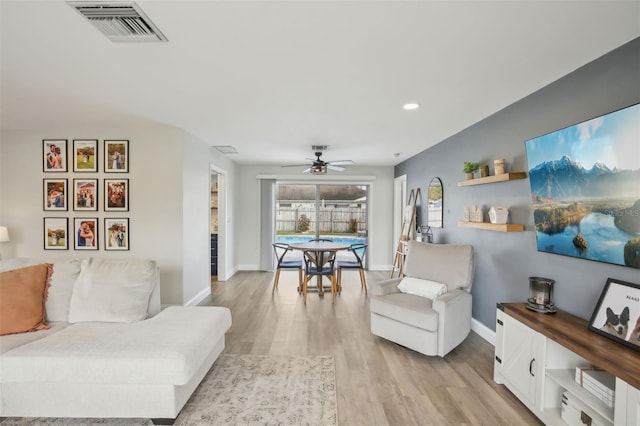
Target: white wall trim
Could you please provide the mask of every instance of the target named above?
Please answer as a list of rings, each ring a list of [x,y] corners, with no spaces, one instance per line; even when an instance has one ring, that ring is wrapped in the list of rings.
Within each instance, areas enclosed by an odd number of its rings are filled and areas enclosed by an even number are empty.
[[[211,294],[211,286],[209,285],[204,289],[190,300],[185,303],[185,306],[195,306],[202,302],[205,298]]]
[[[227,278],[228,279],[229,279],[235,275],[235,274],[239,272],[240,268],[236,265],[230,272]]]
[[[242,271],[259,271],[259,265],[257,264],[240,264],[237,266],[237,270]]]
[[[371,271],[391,271],[392,269],[392,265],[370,265],[367,269]]]
[[[495,347],[495,332],[478,321],[476,319],[472,318],[471,330],[475,332],[486,341]]]
[[[236,266],[229,271],[227,271],[227,273],[225,277],[218,276],[218,281],[226,281],[233,277],[239,270],[240,269]]]

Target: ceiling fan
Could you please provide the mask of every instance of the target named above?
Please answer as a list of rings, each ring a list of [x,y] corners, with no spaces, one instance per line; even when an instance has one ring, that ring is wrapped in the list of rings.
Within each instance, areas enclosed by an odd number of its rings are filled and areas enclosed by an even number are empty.
[[[326,174],[328,169],[336,171],[342,171],[346,170],[342,165],[354,164],[355,163],[351,160],[325,161],[321,160],[322,152],[315,152],[316,159],[309,158],[305,158],[312,163],[300,164],[288,165],[284,165],[281,167],[293,167],[308,166],[308,168],[303,171],[303,173],[320,174]]]

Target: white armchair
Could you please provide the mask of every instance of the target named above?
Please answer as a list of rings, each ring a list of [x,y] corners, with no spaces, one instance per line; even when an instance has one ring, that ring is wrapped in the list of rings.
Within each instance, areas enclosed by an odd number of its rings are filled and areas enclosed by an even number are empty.
[[[421,296],[401,292],[397,287],[402,278],[396,278],[375,283],[372,288],[372,297],[370,302],[371,330],[373,334],[427,355],[438,355],[443,357],[463,341],[471,330],[472,297],[470,293],[474,274],[474,253],[472,245],[432,244],[409,241],[404,267],[404,276],[444,283],[448,289],[446,293],[433,299]]]

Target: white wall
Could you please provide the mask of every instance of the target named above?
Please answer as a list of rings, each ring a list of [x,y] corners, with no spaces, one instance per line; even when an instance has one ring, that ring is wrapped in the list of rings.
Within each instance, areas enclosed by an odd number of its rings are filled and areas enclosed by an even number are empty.
[[[77,128],[30,130],[3,130],[0,142],[0,223],[10,229],[11,243],[3,243],[2,257],[33,257],[53,260],[63,258],[93,256],[151,258],[158,262],[161,272],[161,295],[163,304],[186,304],[210,290],[209,265],[209,168],[211,162],[227,162],[212,154],[210,148],[196,138],[178,129],[166,126],[146,126],[128,129],[94,128]],[[99,173],[44,173],[42,169],[42,141],[44,139],[67,139],[70,151],[73,139],[99,139]],[[99,221],[99,252],[74,251],[72,242],[68,251],[43,250],[43,221],[45,217],[98,217]],[[71,189],[73,178],[94,178],[99,178],[99,212],[76,212],[71,208],[65,212],[43,211],[43,178],[67,178]],[[103,212],[103,178],[127,177],[130,181],[130,210],[126,212]],[[129,139],[129,174],[103,173],[103,139]],[[128,217],[130,221],[130,251],[104,251],[104,217]]]
[[[185,133],[183,141],[183,174],[182,225],[184,231],[182,235],[183,247],[183,279],[182,300],[187,304],[197,304],[211,292],[210,282],[210,187],[209,156],[210,148],[192,135]]]
[[[349,166],[347,171],[323,176],[313,176],[311,182],[316,183],[327,182],[333,177],[345,178],[349,176],[374,176],[376,180],[370,181],[369,208],[370,212],[368,261],[370,270],[390,270],[393,260],[392,228],[393,214],[392,209],[394,172],[393,167],[367,167]],[[308,179],[308,175],[301,174],[299,170],[294,171],[277,166],[245,165],[238,165],[238,190],[236,194],[236,211],[234,215],[236,236],[236,254],[238,261],[238,269],[245,270],[257,270],[259,266],[259,188],[258,175],[291,175],[292,179]],[[344,183],[349,182],[340,180]]]

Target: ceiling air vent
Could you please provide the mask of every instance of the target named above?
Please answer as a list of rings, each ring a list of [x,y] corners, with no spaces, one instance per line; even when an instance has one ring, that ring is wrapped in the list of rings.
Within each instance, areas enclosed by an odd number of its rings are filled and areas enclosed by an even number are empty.
[[[312,145],[312,150],[315,152],[319,152],[326,151],[328,147],[327,145]]]
[[[166,37],[160,31],[142,11],[137,4],[131,2],[127,3],[119,2],[76,2],[72,1],[67,3],[82,15],[101,32],[114,42],[130,42],[167,41]]]

